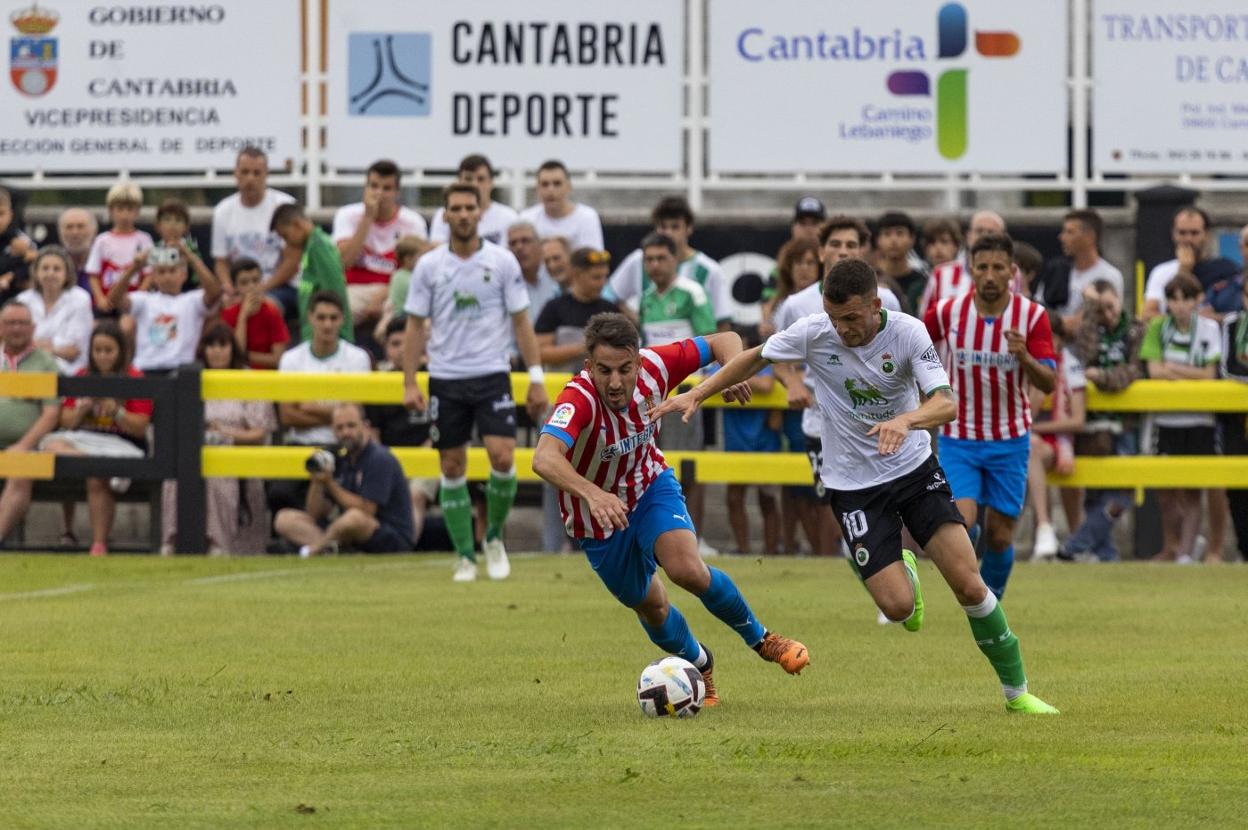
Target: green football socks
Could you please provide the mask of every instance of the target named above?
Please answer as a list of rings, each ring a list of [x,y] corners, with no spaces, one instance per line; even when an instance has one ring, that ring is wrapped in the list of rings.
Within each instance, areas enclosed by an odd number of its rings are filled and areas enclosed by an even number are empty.
[[[998,602],[995,595],[990,591],[982,602],[974,606],[964,606],[976,644],[992,665],[999,678],[1007,698],[1017,697],[1028,691],[1019,641],[1010,629],[1003,609]]]
[[[439,500],[447,530],[458,554],[462,557],[474,562],[476,561],[472,502],[467,485],[466,478],[450,479],[442,477]],[[512,492],[514,497],[515,486],[513,477]]]
[[[517,479],[514,467],[504,474],[492,469],[486,488],[487,504],[487,517],[486,540],[492,540],[501,537],[506,519],[513,505],[517,490]]]

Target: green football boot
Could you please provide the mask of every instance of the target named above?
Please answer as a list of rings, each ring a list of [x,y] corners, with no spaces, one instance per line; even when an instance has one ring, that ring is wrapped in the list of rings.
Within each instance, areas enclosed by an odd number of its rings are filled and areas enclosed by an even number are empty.
[[[924,618],[924,605],[916,560],[913,553],[907,549],[902,549],[903,564],[911,579],[914,591],[914,608],[911,616],[902,622],[903,627],[909,632],[916,632],[921,629]]]
[[[1053,715],[1060,714],[1059,710],[1030,693],[1025,693],[1011,700],[1007,700],[1006,705],[1007,711],[1029,714],[1036,714]]]

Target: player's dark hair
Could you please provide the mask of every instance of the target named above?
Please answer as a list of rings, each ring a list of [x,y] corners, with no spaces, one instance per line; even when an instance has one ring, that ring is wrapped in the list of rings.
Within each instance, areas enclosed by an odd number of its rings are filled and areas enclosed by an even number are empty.
[[[897,211],[887,211],[879,219],[877,223],[877,233],[889,228],[895,228],[899,227],[908,230],[912,237],[917,236],[917,225],[911,216],[905,212]]]
[[[300,219],[305,218],[304,208],[297,203],[284,203],[277,207],[274,212],[270,224],[270,230],[276,232],[282,228],[292,224]]]
[[[1209,214],[1201,208],[1194,205],[1187,205],[1177,210],[1174,215],[1172,222],[1181,216],[1186,215],[1194,215],[1199,216],[1202,220],[1204,229],[1208,230],[1211,224],[1211,220]]]
[[[176,198],[168,198],[161,203],[156,212],[155,221],[158,222],[165,218],[172,218],[180,220],[189,227],[191,223],[189,210],[186,204],[183,200]]]
[[[1189,299],[1198,298],[1203,295],[1203,289],[1200,283],[1194,276],[1186,274],[1178,274],[1165,285],[1165,297],[1172,300],[1179,298]]]
[[[663,247],[676,256],[678,251],[675,241],[670,237],[664,234],[657,232],[652,232],[643,237],[639,246],[643,250],[652,247]]]
[[[389,321],[384,332],[384,340],[388,340],[390,336],[396,333],[404,333],[406,329],[406,314],[399,314]]]
[[[878,280],[874,268],[864,261],[856,258],[837,260],[828,272],[824,280],[823,295],[828,302],[837,305],[845,303],[854,297],[869,297],[878,294]]]
[[[449,185],[445,188],[443,196],[444,200],[444,207],[449,205],[449,201],[452,194],[459,193],[471,195],[479,206],[480,204],[480,193],[475,185],[462,182],[456,182]]]
[[[1069,211],[1063,218],[1063,221],[1074,221],[1078,222],[1083,226],[1085,230],[1091,231],[1096,237],[1098,244],[1103,235],[1104,227],[1104,223],[1099,214],[1095,210],[1089,209],[1077,209]]]
[[[970,254],[970,262],[974,262],[975,255],[981,252],[1001,251],[1007,254],[1012,261],[1014,254],[1014,246],[1012,240],[1007,234],[989,233],[980,237],[972,247]]]
[[[870,231],[862,220],[842,214],[830,218],[820,227],[818,236],[820,247],[824,246],[832,233],[840,230],[851,229],[857,233],[859,245],[864,248],[870,239]]]
[[[481,154],[471,154],[464,157],[460,162],[457,169],[457,173],[474,172],[484,167],[489,170],[491,177],[495,177],[495,172],[488,158]]]
[[[658,202],[652,211],[651,217],[652,223],[657,227],[662,221],[673,220],[681,220],[691,227],[694,223],[694,215],[688,202],[682,195],[665,196]]]
[[[606,345],[614,348],[635,351],[640,350],[640,334],[634,323],[621,313],[605,312],[592,316],[585,327],[584,334],[586,351],[592,356],[593,350],[599,345]]]
[[[1039,250],[1029,243],[1021,241],[1014,243],[1014,261],[1021,272],[1037,275],[1043,267],[1043,257]]]
[[[375,174],[383,178],[394,178],[397,185],[401,185],[401,173],[400,169],[396,163],[389,159],[382,159],[374,162],[369,166],[366,172],[366,177],[371,174]]]
[[[1105,279],[1097,279],[1092,282],[1092,286],[1096,290],[1098,294],[1111,293],[1117,297],[1121,296],[1118,287],[1112,281]]]
[[[262,148],[253,145],[247,145],[240,149],[236,156],[236,163],[243,158],[254,158],[264,160],[267,168],[267,155]]]
[[[330,304],[337,308],[340,313],[345,313],[345,304],[343,299],[337,292],[326,289],[315,291],[310,297],[307,304],[307,309],[309,314],[313,313],[317,305],[324,304]]]
[[[924,243],[935,241],[943,236],[948,236],[954,244],[960,246],[962,242],[962,235],[960,227],[956,221],[946,218],[938,218],[925,221],[922,230],[922,235]]]
[[[204,331],[197,346],[196,353],[196,360],[203,366],[207,366],[205,353],[208,346],[215,345],[229,344],[231,348],[229,369],[246,369],[247,365],[232,328],[227,324],[219,320]]]
[[[128,340],[117,322],[105,319],[97,323],[93,329],[88,344],[92,343],[97,336],[107,337],[113,340],[117,346],[118,352],[117,362],[111,374],[122,374],[130,364],[130,349]],[[94,352],[89,346],[88,351],[89,356],[87,373],[93,375],[105,374],[96,363]]]
[[[571,178],[567,168],[560,160],[551,159],[542,163],[537,170],[539,177],[542,172],[553,170],[559,170],[567,177]]]
[[[231,280],[236,281],[238,275],[244,271],[261,270],[260,264],[252,258],[248,257],[241,257],[231,263],[230,270]]]

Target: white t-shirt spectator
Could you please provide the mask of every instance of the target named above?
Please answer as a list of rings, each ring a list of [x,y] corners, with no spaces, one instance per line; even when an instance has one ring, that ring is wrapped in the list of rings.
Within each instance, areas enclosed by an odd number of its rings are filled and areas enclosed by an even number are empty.
[[[468,259],[462,259],[452,252],[449,245],[438,246],[419,259],[411,281],[404,309],[407,314],[430,319],[430,338],[428,344],[429,374],[437,379],[465,379],[510,371],[509,349],[514,329],[510,315],[529,308],[530,298],[518,261],[506,248],[482,240],[482,246]]]
[[[147,232],[136,230],[128,233],[109,231],[99,234],[92,243],[85,270],[90,275],[99,275],[102,289],[107,294],[114,282],[131,262],[137,254],[153,247],[153,239]],[[141,283],[141,273],[137,272],[131,278],[130,290],[134,291]]]
[[[576,203],[572,212],[561,218],[553,218],[548,216],[543,205],[539,203],[526,209],[520,214],[520,218],[533,224],[539,239],[543,239],[558,236],[566,238],[572,251],[582,247],[587,247],[597,250],[603,250],[604,245],[601,221],[596,211],[588,205]]]
[[[91,296],[87,291],[75,285],[65,290],[51,308],[46,308],[43,296],[34,287],[21,292],[16,298],[29,309],[34,323],[34,341],[50,340],[55,350],[71,345],[77,346],[80,352],[73,362],[57,356],[58,372],[63,375],[74,375],[88,364],[90,338],[94,323]]]
[[[1167,308],[1165,293],[1165,289],[1169,282],[1178,274],[1179,264],[1177,258],[1157,264],[1150,272],[1145,285],[1144,301],[1155,300],[1160,303],[1160,313],[1165,313]]]
[[[1097,262],[1087,270],[1072,269],[1070,274],[1069,295],[1066,305],[1061,311],[1063,315],[1068,316],[1075,314],[1083,307],[1083,292],[1086,287],[1097,281],[1106,280],[1112,283],[1119,297],[1123,296],[1124,284],[1121,272],[1114,266],[1102,258],[1098,258]]]
[[[346,341],[339,339],[337,351],[326,357],[317,357],[312,351],[310,341],[306,341],[284,353],[279,361],[278,371],[325,373],[355,373],[371,371],[371,359],[365,350]],[[333,445],[336,441],[332,428],[328,425],[314,427],[286,429],[285,442],[289,444],[308,445]]]
[[[478,234],[483,238],[498,245],[505,245],[508,228],[519,219],[519,214],[509,206],[492,200],[490,205],[482,215],[478,225]],[[450,237],[450,228],[444,217],[444,208],[438,208],[434,215],[430,224],[430,242],[448,242]]]
[[[410,235],[428,239],[428,230],[424,219],[418,212],[401,205],[393,218],[386,222],[374,221],[369,229],[360,255],[354,263],[343,263],[347,284],[388,284],[392,273],[397,267],[395,248],[400,238]],[[332,239],[336,244],[353,236],[364,215],[364,204],[360,202],[341,207],[335,214],[332,231]]]
[[[276,268],[283,245],[281,239],[269,229],[273,213],[280,205],[295,202],[294,196],[272,189],[267,189],[259,204],[246,208],[242,203],[240,194],[236,193],[219,202],[213,211],[211,253],[212,257],[232,262],[245,257],[251,258],[260,264],[264,277],[269,277]]]
[[[130,295],[130,313],[135,319],[136,354],[133,363],[135,367],[146,372],[152,370],[169,370],[193,361],[204,321],[210,309],[205,306],[203,288],[174,295],[158,292],[135,292]]]

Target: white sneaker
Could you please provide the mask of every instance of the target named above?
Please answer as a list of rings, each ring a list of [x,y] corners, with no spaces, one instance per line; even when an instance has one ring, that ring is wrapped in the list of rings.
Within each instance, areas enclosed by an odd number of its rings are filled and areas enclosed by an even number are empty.
[[[488,577],[493,580],[502,580],[507,578],[511,571],[510,565],[502,538],[491,540],[485,540],[482,545],[486,560]]]
[[[1192,561],[1202,561],[1208,547],[1208,539],[1203,535],[1197,535],[1194,541],[1191,556]]]
[[[706,558],[712,558],[720,556],[720,551],[707,543],[705,539],[699,539],[698,550],[701,557]]]
[[[108,480],[110,488],[114,494],[121,495],[127,493],[132,481],[128,478],[118,477],[113,477]]]
[[[1036,527],[1032,558],[1034,560],[1046,560],[1055,558],[1059,547],[1058,539],[1052,525],[1047,522]]]
[[[877,623],[882,626],[891,624],[894,622],[881,610],[879,610],[877,618]]]
[[[477,564],[465,557],[460,557],[453,574],[453,582],[471,582],[477,579]]]

